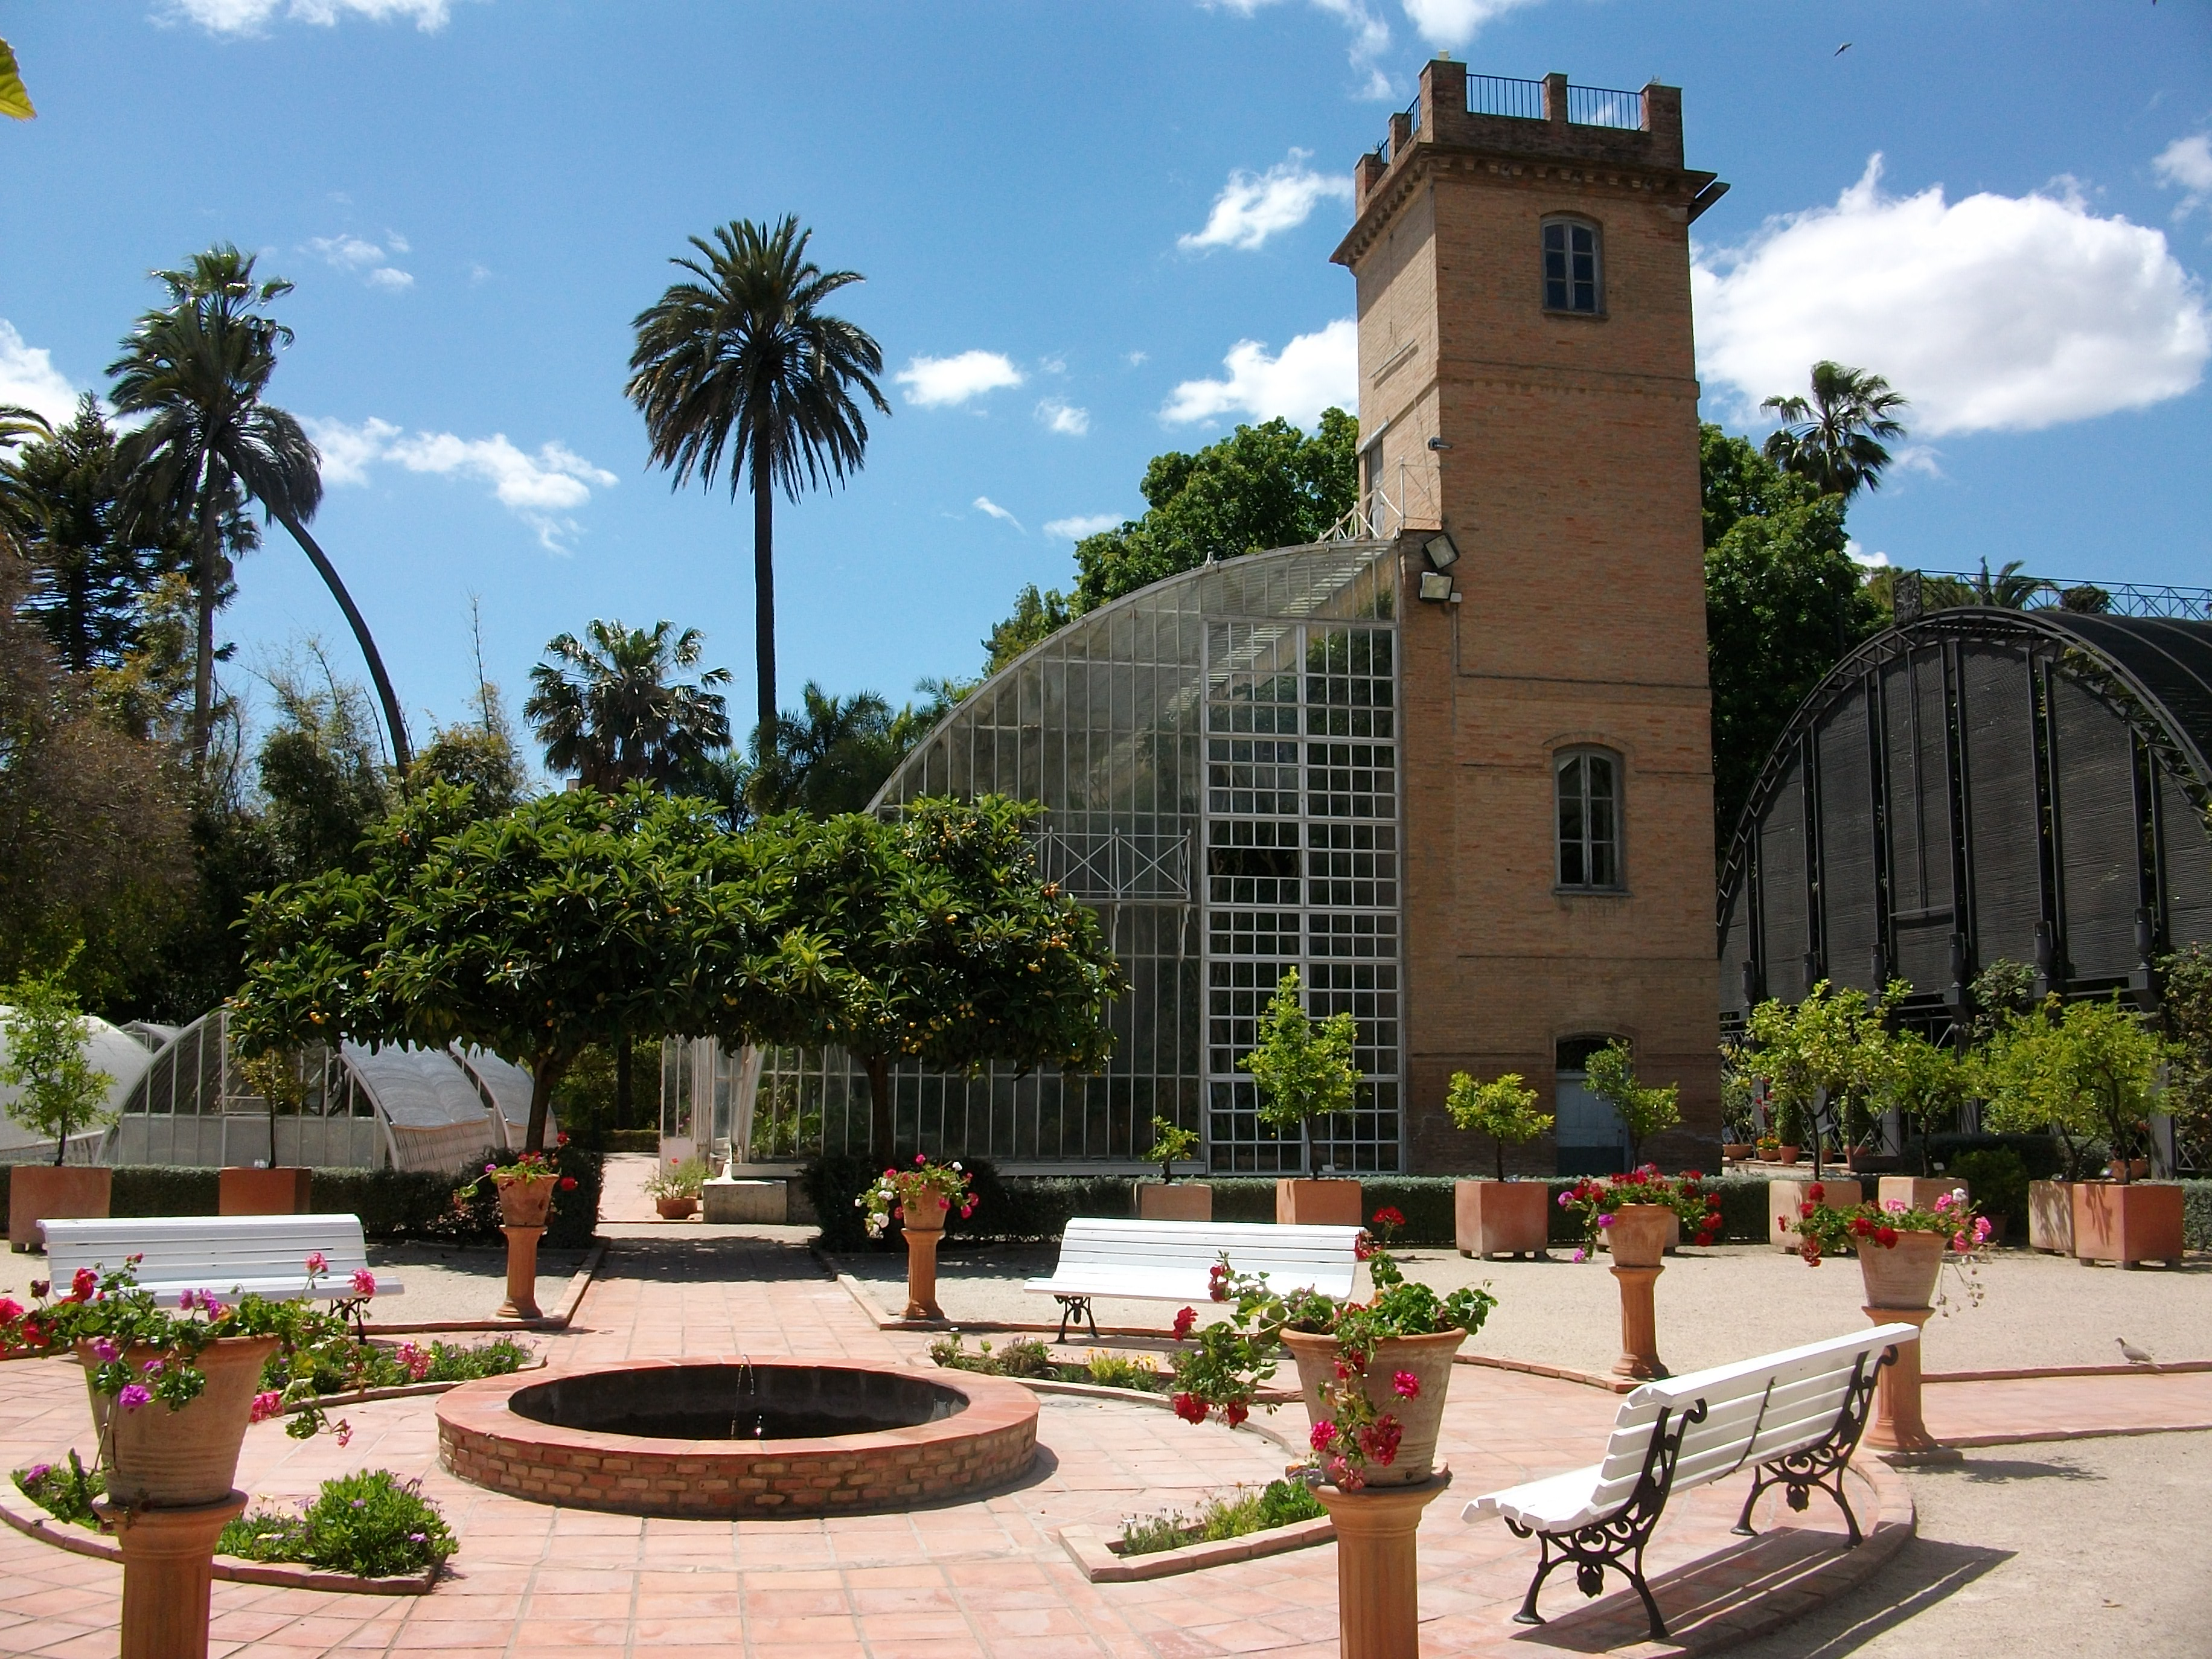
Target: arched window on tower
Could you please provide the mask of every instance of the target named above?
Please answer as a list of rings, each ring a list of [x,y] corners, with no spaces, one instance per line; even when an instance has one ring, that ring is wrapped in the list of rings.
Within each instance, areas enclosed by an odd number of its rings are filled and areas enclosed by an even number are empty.
[[[1602,314],[1603,301],[1601,234],[1598,226],[1587,220],[1565,216],[1545,219],[1542,228],[1545,309],[1592,316]]]
[[[1578,749],[1562,752],[1554,757],[1558,853],[1556,881],[1560,888],[1589,890],[1617,890],[1623,886],[1621,832],[1621,769],[1618,757],[1604,750]]]

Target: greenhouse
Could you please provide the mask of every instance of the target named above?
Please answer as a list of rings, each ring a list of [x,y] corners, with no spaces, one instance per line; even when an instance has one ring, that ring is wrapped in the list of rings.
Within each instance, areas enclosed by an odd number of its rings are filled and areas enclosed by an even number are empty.
[[[1358,1108],[1315,1127],[1311,1166],[1386,1171],[1402,1167],[1396,560],[1391,542],[1348,541],[1279,550],[1190,570],[1082,616],[972,691],[886,781],[873,806],[887,813],[919,797],[999,793],[1042,805],[1035,842],[1042,872],[1094,908],[1131,988],[1111,1008],[1115,1053],[1101,1074],[946,1075],[909,1066],[895,1074],[898,1140],[1018,1168],[1125,1167],[1143,1158],[1155,1115],[1200,1131],[1211,1169],[1269,1173],[1306,1168],[1307,1147],[1259,1122],[1252,1083],[1237,1066],[1253,1042],[1255,1020],[1285,969],[1297,970],[1315,1016],[1349,1011],[1358,1024]],[[672,1138],[729,1145],[741,1163],[768,1164],[866,1146],[870,1117],[866,1076],[839,1053],[775,1052],[757,1066],[709,1043],[671,1043],[663,1055],[663,1130]]]
[[[136,1024],[120,1028],[95,1017],[85,1016],[86,1042],[85,1058],[93,1069],[108,1078],[103,1109],[118,1111],[150,1063],[149,1046]],[[5,1111],[21,1095],[20,1088],[0,1085],[0,1165],[53,1161],[54,1142],[15,1122]],[[100,1163],[107,1136],[104,1124],[72,1133],[68,1138],[64,1161],[76,1165]],[[7,1052],[6,1006],[0,1004],[0,1060]]]

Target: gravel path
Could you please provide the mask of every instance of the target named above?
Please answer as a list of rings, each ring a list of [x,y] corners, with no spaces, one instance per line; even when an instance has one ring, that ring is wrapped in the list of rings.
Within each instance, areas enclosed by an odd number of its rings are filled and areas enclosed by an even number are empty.
[[[2118,1336],[2164,1360],[2212,1359],[2212,1260],[2198,1255],[2179,1270],[2120,1271],[2023,1251],[2001,1251],[1978,1275],[1985,1298],[1974,1307],[1947,1271],[1950,1313],[1931,1321],[1925,1336],[1925,1369],[1942,1372],[2120,1363]],[[1673,1255],[1656,1286],[1661,1354],[1675,1370],[1686,1370],[1833,1334],[1863,1323],[1861,1273],[1849,1259],[1809,1269],[1799,1258],[1756,1246],[1725,1246]],[[1603,1260],[1577,1265],[1560,1254],[1546,1261],[1476,1261],[1440,1249],[1413,1249],[1400,1257],[1409,1276],[1441,1289],[1486,1283],[1500,1302],[1468,1351],[1577,1370],[1606,1370],[1618,1352],[1618,1292]],[[1051,1273],[1054,1251],[945,1251],[940,1258],[939,1301],[953,1322],[1057,1321],[1057,1304],[1020,1290],[1024,1279]],[[877,1304],[895,1314],[902,1301],[903,1255],[867,1254],[839,1258],[839,1267],[862,1282]],[[1100,1298],[1096,1313],[1101,1323],[1164,1330],[1176,1310],[1170,1304]]]

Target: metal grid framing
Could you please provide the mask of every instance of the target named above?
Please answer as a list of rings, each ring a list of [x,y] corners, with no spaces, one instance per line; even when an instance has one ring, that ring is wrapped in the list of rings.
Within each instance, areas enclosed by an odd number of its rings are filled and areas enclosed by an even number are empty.
[[[1036,842],[1041,869],[1094,908],[1132,987],[1110,1009],[1115,1052],[1103,1073],[1082,1076],[992,1070],[975,1078],[903,1066],[893,1074],[896,1133],[901,1143],[1010,1164],[1113,1165],[1139,1162],[1156,1115],[1223,1141],[1217,1167],[1258,1167],[1261,1139],[1202,1109],[1210,1085],[1225,1079],[1205,1034],[1208,962],[1299,964],[1320,1013],[1346,1007],[1361,1019],[1362,1106],[1330,1140],[1364,1167],[1395,1168],[1400,1159],[1395,642],[1395,567],[1388,542],[1334,542],[1249,556],[1163,581],[1079,619],[972,691],[889,780],[873,805],[883,812],[923,796],[1000,793],[1044,805]],[[766,1056],[756,1109],[831,1152],[865,1150],[870,1128],[866,1079],[844,1056],[785,1051]],[[1261,697],[1208,696],[1209,672],[1251,676],[1210,643],[1223,629],[1292,639],[1283,681]],[[1212,902],[1199,877],[1213,826],[1266,854]],[[1231,809],[1210,807],[1211,744],[1231,744]],[[1267,1156],[1291,1168],[1297,1151],[1267,1138]],[[1208,729],[1216,710],[1254,729]],[[1230,940],[1217,948],[1209,936],[1217,909]]]

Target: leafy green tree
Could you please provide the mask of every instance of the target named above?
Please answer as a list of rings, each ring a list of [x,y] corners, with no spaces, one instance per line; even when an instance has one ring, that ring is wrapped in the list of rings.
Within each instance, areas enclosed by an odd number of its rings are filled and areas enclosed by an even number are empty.
[[[1163,1116],[1156,1115],[1151,1120],[1154,1139],[1144,1156],[1148,1162],[1156,1162],[1160,1165],[1162,1184],[1172,1184],[1174,1180],[1173,1166],[1175,1163],[1190,1158],[1199,1149],[1200,1139],[1197,1132],[1186,1128]]]
[[[2025,573],[2022,560],[2007,561],[1993,576],[1985,556],[1980,562],[1978,574],[1971,585],[1966,603],[1990,607],[2020,610],[2048,595],[2057,596],[2058,591],[2050,580]]]
[[[26,974],[0,990],[0,1033],[6,1038],[5,1054],[0,1054],[0,1085],[22,1091],[6,1107],[9,1116],[27,1129],[56,1139],[55,1164],[64,1164],[70,1134],[113,1121],[103,1103],[114,1079],[92,1066],[88,1060],[89,1030],[66,976],[77,951],[74,947],[62,967],[43,974]]]
[[[672,470],[672,487],[681,488],[695,474],[709,491],[726,457],[733,501],[742,463],[752,490],[758,723],[771,727],[776,720],[772,497],[779,487],[795,503],[803,486],[834,485],[862,465],[868,432],[856,391],[884,416],[891,412],[875,380],[883,368],[880,347],[860,327],[821,309],[836,291],[863,280],[856,271],[823,271],[805,257],[811,234],[788,216],[774,224],[737,220],[690,242],[699,256],[670,261],[694,279],[677,282],[633,321],[635,339],[626,393],[645,418],[653,463]]]
[[[391,808],[391,793],[368,708],[356,686],[337,682],[318,644],[311,641],[307,648],[322,671],[325,685],[315,687],[296,661],[280,665],[269,678],[276,704],[276,720],[260,743],[256,758],[264,829],[278,869],[288,880],[310,878],[329,869],[359,867],[368,830]]]
[[[1863,587],[1860,571],[1846,553],[1843,499],[1779,471],[1750,444],[1710,424],[1702,428],[1708,646],[1711,691],[1717,850],[1724,859],[1760,768],[1799,705],[1847,652],[1881,626],[1881,612]]]
[[[435,728],[430,741],[416,757],[410,781],[420,784],[441,781],[471,787],[476,806],[484,816],[497,816],[512,809],[523,797],[528,779],[496,686],[485,682],[479,689],[478,718]]]
[[[576,774],[586,788],[613,792],[638,781],[665,788],[710,753],[727,746],[731,738],[726,702],[717,688],[730,683],[727,669],[711,669],[688,681],[675,678],[676,672],[697,666],[704,636],[696,628],[672,635],[673,624],[664,619],[649,629],[629,629],[619,621],[592,620],[583,641],[564,632],[548,643],[547,657],[531,669],[532,693],[523,710],[545,750],[546,765],[556,773]]]
[[[1352,1110],[1358,1076],[1355,1061],[1356,1024],[1351,1013],[1340,1012],[1316,1022],[1307,1013],[1301,1000],[1299,976],[1294,968],[1285,972],[1259,1024],[1255,1047],[1237,1063],[1252,1075],[1259,1097],[1259,1120],[1281,1131],[1299,1131],[1310,1164],[1311,1139],[1304,1132],[1310,1121]]]
[[[1854,1125],[1866,1120],[1868,1103],[1886,1081],[1889,1037],[1887,1022],[1911,989],[1905,981],[1893,980],[1877,1000],[1856,988],[1835,989],[1823,979],[1794,1006],[1771,999],[1753,1007],[1747,1021],[1744,1065],[1747,1072],[1765,1080],[1770,1105],[1781,1115],[1810,1126],[1817,1180],[1826,1141],[1823,1110],[1834,1108],[1832,1121],[1849,1136]]]
[[[1316,434],[1310,438],[1284,418],[1237,428],[1232,434],[1194,453],[1169,453],[1152,459],[1139,488],[1149,507],[1142,517],[1079,542],[1075,553],[1079,571],[1075,609],[1084,612],[1152,583],[1212,561],[1319,540],[1354,505],[1357,495],[1357,420],[1340,409],[1322,412]]]
[[[984,672],[987,676],[999,671],[1029,649],[1066,626],[1077,613],[1068,596],[1055,589],[1041,590],[1035,583],[1025,585],[1017,595],[1013,616],[995,623],[982,644],[987,654]]]
[[[1892,459],[1885,442],[1905,437],[1906,429],[1894,416],[1909,404],[1881,375],[1824,360],[1814,365],[1810,375],[1812,398],[1783,394],[1764,399],[1761,409],[1784,422],[1764,446],[1766,458],[1783,469],[1811,482],[1821,494],[1834,494],[1847,501],[1863,488],[1870,491],[1880,487],[1881,475]]]
[[[1537,1092],[1525,1086],[1522,1074],[1510,1072],[1487,1083],[1478,1084],[1468,1073],[1455,1073],[1450,1078],[1446,1103],[1447,1110],[1457,1127],[1492,1136],[1494,1144],[1496,1179],[1505,1181],[1505,1150],[1508,1145],[1521,1145],[1550,1130],[1553,1115],[1536,1110]]]
[[[1631,1048],[1617,1038],[1589,1056],[1586,1064],[1586,1085],[1589,1091],[1612,1105],[1621,1120],[1629,1141],[1629,1162],[1632,1168],[1640,1167],[1642,1146],[1650,1137],[1680,1123],[1679,1085],[1643,1085],[1637,1079]]]
[[[803,689],[801,708],[786,711],[769,736],[773,746],[763,754],[756,732],[755,763],[746,787],[746,798],[753,811],[763,815],[795,810],[817,817],[862,811],[908,750],[917,734],[911,708],[895,714],[881,695],[865,691],[843,699],[826,693],[811,680]]]
[[[1939,1128],[1955,1127],[1960,1109],[1972,1097],[1972,1071],[1956,1049],[1930,1041],[1915,1030],[1906,1029],[1890,1034],[1883,1046],[1881,1078],[1876,1091],[1879,1104],[1899,1112],[1904,1122],[1919,1129],[1923,1176],[1934,1174],[1929,1136]]]
[[[763,822],[750,835],[783,850],[765,855],[781,871],[792,916],[802,918],[820,950],[818,981],[835,990],[772,1009],[749,1033],[756,1042],[842,1048],[862,1066],[871,1086],[871,1149],[880,1157],[896,1151],[890,1068],[906,1059],[941,1069],[974,1071],[991,1064],[1085,1071],[1102,1066],[1111,1047],[1106,1007],[1126,983],[1091,910],[1038,876],[1026,828],[1038,808],[988,795],[969,805],[936,799],[910,802],[895,822],[854,813],[816,823],[793,814]]]
[[[396,764],[404,775],[411,758],[402,712],[367,624],[326,556],[306,529],[322,498],[319,454],[295,417],[264,400],[279,349],[290,343],[293,331],[266,314],[265,307],[293,286],[282,279],[255,281],[256,258],[226,243],[194,256],[188,270],[155,272],[171,303],[144,314],[109,370],[118,415],[143,418],[118,445],[117,465],[127,481],[125,495],[141,520],[163,526],[182,517],[198,526],[193,581],[199,600],[192,739],[196,760],[204,764],[210,740],[213,710],[214,617],[224,574],[221,550],[222,520],[234,489],[253,500],[300,544],[343,611],[366,660],[385,714]]]
[[[2061,1140],[2069,1179],[2080,1179],[2086,1142],[2101,1138],[2127,1180],[2127,1160],[2139,1150],[2158,1091],[2160,1067],[2169,1058],[2170,1046],[2113,995],[2111,1000],[2064,1003],[2054,994],[2039,1009],[2009,1016],[1990,1039],[1978,1068],[1984,1127],[2002,1132],[2051,1131]]]
[[[2166,1091],[2166,1107],[2193,1138],[2212,1137],[2212,949],[2199,942],[2159,959],[2160,985],[2160,1016],[2172,1047]]]

